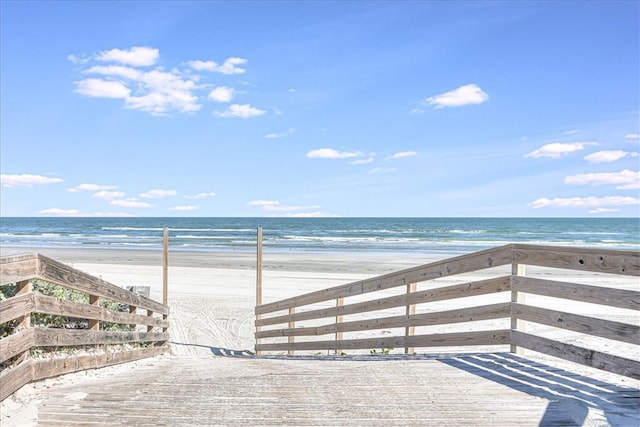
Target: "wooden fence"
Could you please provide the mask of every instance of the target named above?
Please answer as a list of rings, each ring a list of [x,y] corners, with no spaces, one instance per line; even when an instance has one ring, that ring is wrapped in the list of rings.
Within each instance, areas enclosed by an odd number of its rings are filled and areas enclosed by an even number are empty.
[[[333,351],[338,354],[350,350],[370,350],[375,353],[401,348],[412,354],[415,348],[506,345],[515,353],[528,349],[634,378],[640,378],[640,337],[639,318],[640,302],[639,281],[629,278],[631,283],[622,288],[558,281],[558,277],[571,277],[565,270],[572,270],[584,279],[594,275],[608,277],[640,276],[640,252],[512,244],[465,255],[327,289],[256,306],[256,352]],[[558,330],[575,332],[588,337],[577,345],[558,336]],[[593,336],[608,340],[604,347],[614,351],[582,347],[583,342],[590,343]],[[438,309],[453,300],[465,301],[466,306],[454,309]],[[525,276],[526,266],[534,266],[542,272],[542,277]],[[626,312],[625,321],[606,319],[608,313]],[[542,324],[557,334],[550,337],[535,332]],[[543,301],[531,306],[525,302],[536,298],[524,295],[543,296]],[[586,304],[586,314],[571,313],[571,309]],[[456,281],[456,275],[476,275],[473,280]],[[599,306],[603,319],[593,315],[593,303]],[[631,350],[621,355],[617,351],[621,343]],[[480,298],[481,303],[469,306],[469,297]],[[443,329],[461,326],[463,330],[441,333]],[[549,269],[565,269],[562,275],[549,273]],[[552,298],[556,303],[550,304],[544,298]],[[485,331],[482,327],[483,323],[491,327]],[[382,295],[375,299],[366,294]]]
[[[102,367],[157,355],[167,351],[169,306],[131,292],[39,254],[29,254],[0,258],[0,286],[15,284],[15,296],[0,302],[0,326],[10,334],[0,340],[0,363],[4,368],[0,373],[0,401],[29,382],[81,370]],[[35,292],[33,288],[42,283],[52,284],[88,295],[88,303],[66,300]],[[79,329],[31,324],[42,315],[63,316]],[[62,350],[49,357],[30,357],[30,353],[54,348]],[[144,310],[146,314],[137,314],[138,310]],[[79,350],[79,354],[71,354],[75,349]]]

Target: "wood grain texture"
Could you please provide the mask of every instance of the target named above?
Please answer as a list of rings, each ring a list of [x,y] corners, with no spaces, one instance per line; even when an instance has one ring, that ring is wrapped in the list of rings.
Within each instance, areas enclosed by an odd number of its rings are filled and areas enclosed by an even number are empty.
[[[29,314],[35,309],[35,301],[36,295],[32,292],[15,296],[2,301],[0,301],[0,324],[8,322]]]
[[[39,380],[73,372],[90,369],[94,369],[155,356],[165,353],[170,349],[165,346],[143,349],[137,349],[124,352],[119,351],[107,353],[46,359],[37,359],[33,360],[33,380]]]
[[[30,328],[19,331],[0,340],[0,363],[10,359],[15,356],[28,351],[33,346],[34,338],[33,329]]]
[[[69,329],[47,328],[33,328],[33,345],[36,347],[59,346],[95,345],[108,344],[117,344],[141,342],[163,342],[169,340],[169,335],[165,333],[155,332],[156,333],[140,332],[77,330]]]
[[[511,287],[516,291],[566,299],[570,300],[604,305],[619,308],[635,310],[640,310],[640,292],[631,290],[623,289],[610,288],[551,280],[526,277],[513,276],[511,280]]]
[[[510,290],[510,282],[509,275],[485,280],[423,290],[412,293],[357,303],[347,304],[340,306],[300,312],[293,315],[286,315],[256,320],[256,326],[263,326],[284,323],[291,321],[297,321],[332,317],[336,316],[368,312],[409,305],[426,303],[487,294],[504,292]]]
[[[312,341],[291,343],[278,343],[260,344],[259,349],[263,351],[300,351],[333,350],[337,349],[346,350],[417,347],[441,347],[487,345],[502,345],[510,343],[510,329],[505,330],[498,330],[454,333],[407,336],[396,336],[379,338],[354,339],[337,341],[333,340],[327,341]]]
[[[0,287],[8,284],[31,279],[35,277],[37,273],[37,265],[38,255],[34,253],[35,254],[27,254],[4,257],[0,258]]]
[[[116,302],[131,305],[163,314],[168,314],[169,310],[167,306],[140,295],[132,293],[122,288],[105,281],[101,279],[79,271],[71,267],[41,255],[39,255],[40,264],[38,274],[38,278],[92,295],[109,299]]]
[[[341,332],[364,331],[393,328],[441,325],[495,319],[506,318],[511,315],[511,304],[507,302],[489,305],[430,313],[397,316],[337,323],[315,327],[290,328],[261,331],[255,334],[257,338],[270,338],[286,336],[312,336],[323,335]]]
[[[574,270],[634,276],[640,276],[640,252],[632,251],[597,249],[574,247],[541,246],[533,245],[513,244],[513,262],[517,264],[523,264]]]
[[[10,369],[6,369],[0,372],[0,402],[9,396],[15,391],[19,389],[33,380],[33,367],[31,358],[22,362],[18,365]]]
[[[146,325],[156,327],[168,327],[169,322],[159,317],[152,317],[116,311],[103,307],[63,300],[38,294],[35,297],[35,305],[34,312],[71,317],[85,319],[92,319],[103,322],[107,322],[123,324],[133,324]]]
[[[511,336],[512,342],[521,347],[567,360],[584,365],[636,379],[640,379],[640,363],[639,361],[580,347],[533,335],[518,331],[512,331]]]

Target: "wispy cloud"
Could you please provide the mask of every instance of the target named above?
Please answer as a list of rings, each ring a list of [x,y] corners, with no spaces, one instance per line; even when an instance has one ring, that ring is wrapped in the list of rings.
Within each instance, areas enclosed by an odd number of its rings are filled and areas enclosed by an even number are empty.
[[[144,202],[139,201],[134,198],[129,198],[131,199],[115,200],[109,202],[110,205],[129,208],[150,208],[154,206],[154,205]]]
[[[140,197],[144,198],[157,199],[165,197],[177,196],[177,192],[175,190],[154,189],[140,194]]]
[[[150,66],[155,64],[159,57],[159,53],[158,49],[147,47],[134,47],[125,50],[113,49],[101,52],[96,55],[96,60],[107,62],[116,62],[136,66]]]
[[[630,134],[626,134],[624,138],[626,139],[624,140],[640,140],[640,134],[634,133]]]
[[[251,207],[257,207],[265,211],[274,212],[291,212],[298,211],[316,209],[320,206],[287,206],[281,205],[279,201],[271,200],[256,200],[248,203],[247,205]],[[304,215],[302,212],[297,215]]]
[[[359,157],[362,153],[358,151],[340,151],[330,148],[320,148],[322,149],[311,150],[305,155],[309,158],[335,159]]]
[[[595,164],[603,163],[607,163],[616,161],[626,157],[638,157],[638,152],[631,152],[620,150],[607,150],[605,151],[601,151],[590,154],[584,157],[587,162]]]
[[[545,157],[555,159],[557,159],[574,152],[582,150],[591,145],[599,145],[595,142],[575,142],[571,143],[554,143],[546,144],[539,148],[525,155],[524,157],[529,157],[536,158]]]
[[[169,210],[176,211],[193,211],[198,209],[198,206],[194,205],[178,205],[180,206],[176,206],[169,208]]]
[[[616,206],[635,205],[640,204],[640,199],[633,197],[612,196],[600,197],[595,197],[590,197],[556,198],[552,199],[540,198],[528,204],[528,206],[535,209],[546,208],[597,208],[595,209],[607,208],[611,206]]]
[[[48,208],[50,209],[45,209],[38,211],[38,213],[46,215],[61,216],[78,216],[80,215],[80,211],[76,209],[68,209],[52,208]]]
[[[105,200],[109,200],[122,198],[126,195],[125,194],[124,192],[116,191],[100,191],[93,194],[92,197],[101,199]]]
[[[0,177],[0,184],[4,187],[10,188],[17,187],[27,187],[31,188],[35,185],[43,185],[61,183],[65,181],[60,178],[52,178],[40,175],[26,174],[17,175],[1,174]]]
[[[184,198],[189,199],[203,199],[216,196],[216,193],[214,192],[202,192],[191,196],[192,195],[185,195]]]
[[[291,128],[286,131],[277,133],[270,133],[265,135],[265,138],[269,139],[273,139],[284,138],[290,136],[294,131],[295,130]]]
[[[210,61],[194,60],[187,63],[192,69],[199,71],[204,71],[215,72],[229,75],[245,73],[246,69],[239,67],[247,62],[247,59],[236,57],[229,57],[223,64],[219,64],[214,61]]]
[[[373,174],[388,173],[394,172],[398,169],[395,168],[387,167],[377,167],[368,171],[369,174]]]
[[[438,109],[448,107],[457,107],[476,104],[481,104],[485,102],[489,99],[489,95],[485,92],[476,84],[467,84],[450,91],[427,98],[421,102],[424,104],[432,106]]]
[[[349,164],[354,165],[368,164],[373,162],[374,161],[374,157],[372,156],[369,157],[364,159],[359,159],[351,161]]]
[[[227,110],[221,111],[214,111],[214,115],[219,117],[226,118],[234,117],[245,118],[260,116],[266,113],[266,111],[259,109],[248,104],[231,104]]]
[[[401,151],[403,152],[398,152],[389,157],[389,159],[394,159],[410,157],[417,156],[418,154],[417,152],[413,151]]]
[[[612,185],[616,185],[616,189],[627,190],[640,189],[640,171],[636,172],[626,169],[619,172],[603,173],[589,173],[572,175],[566,177],[564,182],[568,184],[579,185],[589,185],[593,186]]]
[[[71,192],[90,191],[92,192],[99,191],[101,191],[113,190],[117,189],[117,186],[107,185],[102,185],[84,183],[76,187],[71,188],[67,191]]]

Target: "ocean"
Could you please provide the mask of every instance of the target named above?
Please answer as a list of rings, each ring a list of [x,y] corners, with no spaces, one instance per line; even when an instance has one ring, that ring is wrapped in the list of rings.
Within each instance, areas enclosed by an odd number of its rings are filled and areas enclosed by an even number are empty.
[[[169,250],[188,251],[255,251],[257,227],[263,228],[263,246],[265,252],[339,252],[420,253],[447,256],[472,252],[511,243],[521,243],[640,250],[640,219],[636,218],[243,218],[151,218],[147,217],[127,218],[22,218],[0,218],[0,245],[7,247],[61,248],[162,249],[163,228],[169,228]]]

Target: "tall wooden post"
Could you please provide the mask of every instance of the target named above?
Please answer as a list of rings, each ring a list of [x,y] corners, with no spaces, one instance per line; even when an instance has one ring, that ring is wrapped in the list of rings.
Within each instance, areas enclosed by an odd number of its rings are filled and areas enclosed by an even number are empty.
[[[165,226],[163,234],[163,304],[168,306],[168,233],[168,228]]]
[[[340,332],[336,331],[335,336],[336,345],[335,352],[336,355],[340,355],[342,352],[342,350],[338,348],[337,343],[343,340],[343,332]],[[340,315],[336,315],[336,325],[339,329],[341,323],[343,323],[344,316]],[[336,307],[337,307],[339,311],[340,309],[344,304],[344,298],[337,298],[336,301]]]
[[[262,228],[257,228],[257,243],[256,276],[256,307],[262,305],[262,242],[263,238],[262,234]],[[256,354],[259,355],[263,352],[257,350],[257,347],[260,343],[260,339],[256,337]],[[256,333],[260,331],[260,326],[256,326]],[[260,314],[256,315],[256,320],[260,320]]]
[[[27,281],[16,282],[16,295],[20,295],[27,294],[33,291],[33,284],[31,280],[25,280]],[[17,317],[17,328],[21,329],[24,328],[31,328],[31,314],[26,314],[28,315]]]
[[[526,272],[526,265],[520,264],[512,264],[512,276],[525,276]],[[521,292],[511,291],[511,303],[516,303],[525,304],[525,294]],[[515,330],[524,331],[524,322],[512,315],[511,318],[511,330]],[[524,349],[515,345],[516,344],[511,343],[510,348],[510,352],[517,354],[524,354]]]
[[[415,314],[415,304],[407,304],[406,308],[406,312],[407,320],[408,321],[411,315]],[[417,290],[417,283],[412,283],[407,285],[406,284],[406,289],[407,297],[412,293]],[[407,326],[405,329],[405,337],[409,337],[414,335],[415,331],[415,327],[411,326]],[[414,353],[414,347],[405,346],[405,354],[410,354]]]

